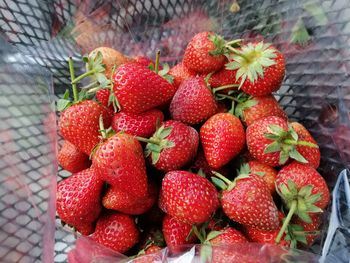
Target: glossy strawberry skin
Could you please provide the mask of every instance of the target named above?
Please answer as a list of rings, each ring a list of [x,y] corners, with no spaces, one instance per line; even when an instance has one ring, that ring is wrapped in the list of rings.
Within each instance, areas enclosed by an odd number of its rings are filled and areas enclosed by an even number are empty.
[[[141,65],[134,63],[128,63],[120,66],[115,73],[113,77],[114,83],[113,89],[116,97],[121,107],[121,110],[127,112],[137,114],[151,109],[161,105],[170,100],[175,93],[176,89],[174,86],[157,74]]]
[[[205,155],[209,165],[213,168],[219,168],[226,164],[231,160],[237,156],[243,148],[245,144],[245,132],[240,120],[236,117],[229,113],[218,113],[207,120],[200,129],[200,137]]]
[[[236,70],[229,70],[224,68],[217,72],[216,72],[209,78],[208,82],[211,88],[215,88],[217,87],[235,84],[238,84],[239,86],[239,82],[236,79]],[[237,88],[230,88],[232,89],[228,89],[221,92],[227,93],[228,90],[237,90]]]
[[[163,149],[157,162],[154,166],[158,169],[162,171],[166,172],[179,169],[191,162],[196,155],[198,147],[199,141],[199,137],[197,131],[193,128],[182,123],[177,121],[169,120],[162,124],[165,128],[168,127],[173,127],[173,128],[169,136],[166,137],[166,139],[175,143],[175,147],[167,148]]]
[[[321,156],[319,148],[313,148],[299,145],[296,147],[300,154],[309,162],[307,163],[316,169],[317,169],[320,163]],[[317,143],[315,140],[306,128],[301,124],[296,122],[292,122],[291,125],[298,135],[299,140],[313,143],[317,145]]]
[[[275,240],[278,234],[280,229],[279,228],[275,230],[269,231],[260,230],[255,228],[250,227],[246,227],[246,229],[245,230],[247,235],[251,242],[261,243],[266,244],[276,244]],[[290,241],[285,240],[282,236],[281,242],[280,240],[279,245],[287,247],[291,246],[290,245]]]
[[[82,152],[75,146],[69,142],[65,141],[62,146],[61,150],[58,153],[58,161],[62,168],[72,173],[76,173],[85,169],[89,168],[91,164],[91,161],[89,160],[89,156]]]
[[[275,64],[271,66],[264,69],[264,77],[259,76],[257,80],[253,83],[247,78],[241,87],[241,90],[250,95],[255,96],[263,96],[268,95],[275,91],[279,89],[283,80],[285,73],[285,63],[284,56],[279,51],[275,49],[274,53],[276,54],[276,58],[274,58]]]
[[[285,120],[287,120],[287,116],[285,112],[282,110],[277,101],[272,95],[266,95],[268,96],[256,97],[251,98],[257,102],[258,103],[254,106],[250,107],[243,110],[243,120],[247,126],[262,118],[270,116],[276,116],[281,118]]]
[[[180,64],[177,64],[173,67],[172,67],[168,73],[169,75],[173,77],[173,85],[177,88],[179,87],[181,83],[187,79],[197,76],[195,75],[197,74],[193,71],[187,68],[183,63],[178,63]]]
[[[288,180],[292,181],[296,184],[298,192],[303,186],[310,185],[314,186],[311,192],[312,195],[317,193],[321,194],[321,199],[313,204],[322,209],[326,208],[328,204],[330,199],[330,195],[328,187],[323,177],[312,167],[306,164],[301,164],[293,160],[293,162],[283,167],[279,172],[276,179],[276,186],[280,191],[283,184],[288,187]]]
[[[263,177],[262,175],[261,178],[263,179],[267,185],[270,191],[270,192],[272,196],[275,192],[275,183],[277,175],[277,171],[272,167],[260,162],[256,160],[252,160],[248,162],[248,164],[250,168],[250,172],[254,174],[257,174],[257,172],[264,173]]]
[[[192,234],[193,235],[189,235],[192,229],[192,225],[184,223],[169,215],[165,215],[162,225],[162,229],[165,241],[169,249],[173,249],[177,246],[179,246],[187,244],[193,244],[196,240],[196,236]]]
[[[244,235],[239,231],[231,227],[226,227],[228,228],[223,229],[221,234],[214,238],[210,240],[210,243],[213,245],[218,245],[216,246],[223,245],[230,245],[236,243],[247,243],[248,241]]]
[[[139,232],[137,228],[133,218],[131,216],[115,212],[108,212],[100,217],[97,222],[95,231],[91,237],[94,241],[107,247],[117,252],[122,253],[126,252],[131,248],[138,242],[139,238]]]
[[[101,210],[100,197],[102,189],[103,183],[98,177],[93,169],[90,168],[79,172],[62,181],[59,182],[57,186],[56,205],[57,212],[62,221],[76,228],[82,235],[89,235],[94,231],[93,224],[99,215]]]
[[[110,90],[108,89],[101,89],[96,92],[96,99],[104,106],[110,109],[114,112],[114,110],[113,105],[109,105]]]
[[[135,198],[126,192],[120,191],[114,188],[110,188],[106,193],[103,198],[103,204],[105,208],[110,209],[116,210],[125,214],[134,215],[139,215],[144,213],[148,211],[152,207],[156,200],[158,195],[158,190],[155,184],[152,183],[148,185],[148,195],[144,198]]]
[[[204,73],[206,74],[220,69],[225,65],[226,59],[224,55],[210,55],[209,52],[215,50],[216,48],[214,44],[208,37],[214,33],[208,32],[202,32],[195,35],[186,47],[183,62],[186,67],[198,73]]]
[[[166,174],[162,182],[162,186],[160,194],[159,205],[164,212],[174,217],[178,220],[186,223],[193,224],[206,222],[215,211],[219,205],[218,200],[218,194],[213,184],[205,178],[204,178],[199,175],[184,171],[171,171]]]
[[[134,139],[134,137],[125,133],[118,133],[111,137],[101,144],[93,155],[92,160],[93,166],[100,178],[108,183],[113,187],[115,187],[122,191],[126,192],[134,198],[142,198],[147,196],[147,180],[145,164],[142,147],[138,141]]]
[[[155,63],[152,60],[147,57],[143,56],[138,56],[134,58],[133,62],[134,62],[145,67],[146,68],[148,68],[151,63]]]
[[[164,119],[164,115],[161,110],[155,109],[150,110],[139,114],[135,114],[124,112],[119,112],[114,115],[112,121],[112,129],[117,132],[123,131],[127,133],[136,136],[145,137],[149,137],[156,131],[157,119],[161,123]]]
[[[255,122],[247,128],[246,133],[246,138],[248,149],[251,155],[256,159],[273,167],[279,166],[280,155],[280,151],[269,153],[263,153],[266,147],[274,141],[266,138],[265,138],[264,134],[270,132],[268,127],[271,125],[276,125],[282,128],[286,131],[288,131],[288,126],[287,121],[283,119],[275,116],[269,116],[271,117],[266,117],[259,120]]]
[[[177,120],[189,125],[192,125],[200,123],[204,121],[213,115],[217,112],[217,105],[214,97],[211,91],[207,86],[203,78],[201,77],[196,77],[185,80],[180,86],[176,92],[174,96],[170,105],[170,112],[174,120]]]
[[[221,202],[223,210],[228,217],[232,220],[242,224],[263,230],[273,230],[279,227],[278,211],[266,184],[258,175],[251,174],[248,178],[244,178],[237,180],[236,185],[232,190],[223,190],[222,195]]]
[[[100,142],[99,121],[100,115],[102,114],[105,129],[109,127],[111,122],[111,114],[110,110],[96,102],[91,100],[86,100],[73,105],[62,112],[59,122],[59,130],[64,139],[68,141],[74,145],[80,150],[89,156],[94,147]],[[89,116],[88,118],[85,116]]]

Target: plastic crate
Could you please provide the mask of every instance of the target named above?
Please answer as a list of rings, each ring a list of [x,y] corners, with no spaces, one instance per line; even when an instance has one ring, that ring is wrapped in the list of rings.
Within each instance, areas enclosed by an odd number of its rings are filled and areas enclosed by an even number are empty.
[[[300,121],[309,129],[321,146],[322,160],[320,171],[333,189],[338,178],[329,215],[324,227],[324,234],[318,244],[312,248],[312,252],[320,254],[325,262],[347,262],[349,257],[350,231],[350,196],[346,170],[339,176],[340,171],[349,167],[350,159],[350,122],[349,118],[350,98],[350,81],[348,76],[350,56],[350,1],[343,0],[237,0],[240,10],[232,10],[233,0],[119,0],[115,1],[51,0],[8,0],[0,2],[0,26],[1,30],[0,47],[0,168],[1,172],[0,183],[0,262],[65,262],[67,253],[75,242],[73,234],[55,223],[55,187],[57,170],[56,155],[57,143],[54,107],[53,102],[68,86],[67,56],[73,56],[77,71],[82,69],[81,56],[90,49],[103,45],[111,46],[129,55],[145,54],[151,57],[156,49],[162,50],[162,61],[172,64],[181,59],[182,52],[188,41],[195,33],[206,30],[216,31],[228,38],[236,37],[257,38],[261,36],[270,41],[285,54],[287,74],[281,89],[275,94],[291,119]],[[304,33],[309,39],[304,46],[294,43],[296,32]],[[68,173],[58,169],[59,178],[68,177]]]

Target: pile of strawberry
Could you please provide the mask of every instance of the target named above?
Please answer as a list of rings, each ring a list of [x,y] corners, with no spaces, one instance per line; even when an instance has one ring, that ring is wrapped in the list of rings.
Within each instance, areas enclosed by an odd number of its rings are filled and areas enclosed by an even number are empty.
[[[306,247],[311,245],[317,236],[323,210],[329,202],[329,191],[323,178],[317,171],[320,161],[320,152],[316,142],[302,124],[290,121],[271,93],[279,90],[285,74],[284,56],[272,45],[261,42],[249,44],[242,40],[225,41],[222,37],[211,32],[204,32],[195,35],[186,48],[183,60],[172,68],[159,64],[159,52],[154,63],[149,58],[141,57],[130,58],[110,48],[98,48],[85,57],[86,72],[76,78],[72,58],[69,62],[74,100],[69,99],[69,92],[57,103],[60,111],[59,131],[65,141],[58,155],[60,166],[74,174],[57,185],[57,213],[61,220],[83,235],[89,235],[93,240],[118,252],[137,256],[154,253],[166,246],[170,249],[179,249],[179,245],[201,243],[217,246],[251,242],[277,244],[288,247]],[[212,257],[218,262],[224,262],[225,256],[213,246]],[[144,261],[142,257],[134,260],[138,262],[152,262],[152,257]],[[76,87],[84,85],[79,93]],[[69,259],[74,263],[74,255]]]

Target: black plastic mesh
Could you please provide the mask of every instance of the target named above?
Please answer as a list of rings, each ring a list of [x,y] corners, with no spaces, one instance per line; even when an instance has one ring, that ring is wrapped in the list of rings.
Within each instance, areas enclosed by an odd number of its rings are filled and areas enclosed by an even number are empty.
[[[98,46],[107,45],[116,48],[129,55],[145,54],[152,57],[156,49],[162,50],[162,61],[172,63],[181,60],[183,50],[188,40],[197,32],[209,29],[219,32],[228,38],[237,37],[254,38],[260,35],[272,42],[284,53],[287,59],[287,76],[280,91],[276,95],[289,117],[305,124],[311,131],[321,145],[322,157],[321,170],[331,184],[335,182],[337,173],[350,162],[349,126],[350,91],[348,73],[349,69],[350,3],[346,0],[239,0],[240,11],[234,14],[229,10],[233,1],[225,0],[125,0],[109,1],[55,0],[46,1],[34,0],[8,0],[0,2],[0,17],[1,33],[9,43],[14,44],[27,58],[25,64],[45,66],[53,75],[55,94],[60,96],[69,82],[66,59],[72,55],[77,65],[77,71],[82,68],[80,60],[82,54]],[[12,87],[8,74],[3,74],[0,78],[1,105],[0,118],[7,121],[1,130],[16,129],[14,135],[15,153],[21,157],[0,162],[0,168],[6,177],[6,166],[13,165],[28,175],[28,185],[33,191],[35,198],[47,198],[45,190],[48,184],[41,179],[40,167],[47,165],[47,150],[40,119],[45,112],[38,110],[42,97],[37,95],[45,92],[26,79],[23,83],[23,90]],[[30,226],[33,220],[28,210],[16,207],[17,202],[7,196],[9,192],[0,192],[0,197],[6,195],[0,202],[0,223],[2,230],[0,240],[14,238],[9,226],[14,220],[6,213],[23,215],[23,231],[28,231],[28,236],[35,234]],[[67,249],[74,240],[71,234],[56,231],[55,262],[65,262]],[[309,44],[303,47],[292,44],[290,40],[294,26],[298,21],[302,21],[311,38]],[[30,253],[36,254],[21,262],[30,262],[40,259],[35,248]],[[0,258],[10,252],[0,246]],[[68,176],[66,172],[59,170],[60,178]],[[6,155],[0,152],[1,158]],[[13,241],[20,243],[21,239]]]

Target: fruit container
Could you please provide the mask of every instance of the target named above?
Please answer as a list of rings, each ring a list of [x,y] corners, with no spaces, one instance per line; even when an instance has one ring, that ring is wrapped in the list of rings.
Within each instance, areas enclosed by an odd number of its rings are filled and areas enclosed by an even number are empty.
[[[263,39],[274,44],[286,57],[286,75],[280,90],[274,94],[291,120],[297,120],[307,127],[320,145],[322,156],[319,172],[323,175],[332,191],[331,203],[327,208],[320,239],[306,252],[298,250],[284,251],[280,254],[294,262],[348,262],[350,254],[350,195],[348,170],[350,161],[350,81],[348,75],[350,55],[350,2],[346,0],[206,0],[119,0],[115,1],[65,0],[8,0],[0,2],[0,54],[0,143],[0,197],[0,254],[1,262],[67,262],[67,255],[72,249],[81,262],[90,262],[93,257],[99,262],[118,262],[127,258],[74,233],[69,228],[61,226],[60,221],[56,216],[55,205],[56,182],[71,175],[57,165],[56,153],[63,141],[57,133],[55,101],[70,85],[67,57],[71,56],[75,62],[75,71],[79,74],[83,69],[82,56],[99,45],[112,47],[130,56],[145,55],[153,57],[156,50],[161,50],[161,61],[172,65],[181,60],[185,46],[195,33],[206,31],[214,31],[228,38]],[[165,249],[157,255],[157,262],[172,260],[179,262],[200,262],[199,252],[204,250],[204,246],[197,245],[187,247],[177,254]],[[258,257],[280,253],[268,246],[253,244],[246,247],[221,248],[233,251],[249,251]]]

